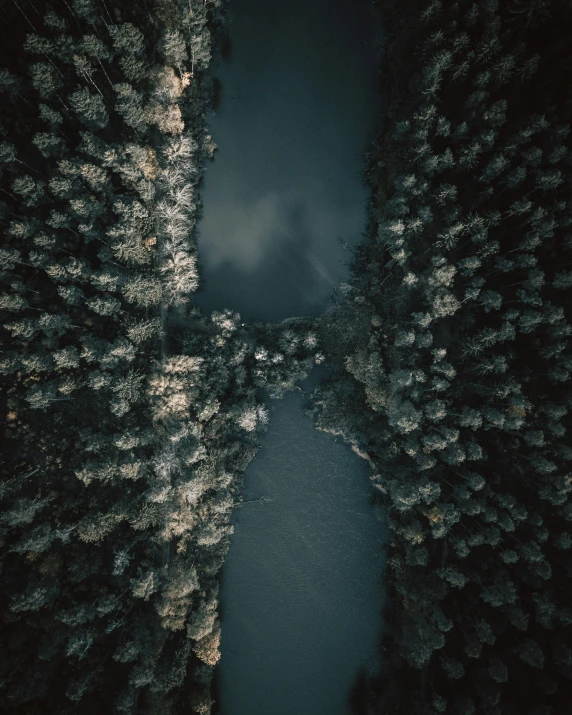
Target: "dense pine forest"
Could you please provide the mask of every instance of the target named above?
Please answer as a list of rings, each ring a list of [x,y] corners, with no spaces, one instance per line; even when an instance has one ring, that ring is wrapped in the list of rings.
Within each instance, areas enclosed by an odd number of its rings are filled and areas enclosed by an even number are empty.
[[[100,0],[41,3],[12,1],[1,4],[4,69],[0,71],[2,142],[0,146],[1,187],[2,375],[5,439],[2,451],[1,514],[2,626],[0,674],[0,710],[13,713],[210,712],[212,668],[218,660],[217,575],[228,547],[229,521],[243,470],[257,451],[255,435],[267,422],[266,408],[255,399],[260,386],[277,396],[309,372],[317,352],[311,325],[243,326],[238,315],[228,311],[204,317],[193,305],[192,294],[199,282],[193,230],[201,208],[197,189],[205,162],[216,148],[205,127],[205,114],[213,100],[213,82],[206,72],[222,19],[220,2],[153,0],[137,6]]]
[[[384,55],[379,77],[386,111],[364,165],[371,196],[367,236],[354,254],[352,280],[342,286],[343,299],[319,319],[293,319],[277,325],[246,324],[231,310],[204,315],[192,300],[201,280],[196,240],[202,171],[217,149],[205,122],[217,95],[209,64],[226,31],[223,0],[146,0],[137,4],[108,0],[5,0],[0,3],[0,223],[1,399],[3,419],[0,490],[0,711],[14,715],[122,713],[211,713],[213,670],[219,658],[218,586],[244,470],[257,452],[257,438],[269,419],[259,390],[278,398],[323,361],[333,370],[310,404],[319,428],[341,436],[375,467],[372,492],[385,506],[388,528],[386,629],[381,646],[381,676],[361,688],[358,709],[364,714],[560,715],[572,699],[572,610],[569,597],[572,539],[570,417],[571,381],[572,193],[572,3],[568,0],[377,0],[384,27]]]
[[[337,318],[352,328],[353,347],[340,351],[333,340],[330,353],[338,362],[339,372],[315,397],[318,425],[354,441],[379,470],[374,483],[385,501],[391,533],[386,579],[389,597],[381,679],[363,703],[363,713],[423,713],[551,715],[568,712],[572,697],[571,520],[570,427],[572,354],[570,350],[572,269],[571,156],[572,4],[562,1],[412,2],[381,2],[387,38],[382,74],[387,80],[388,112],[368,158],[367,175],[372,188],[369,236],[356,253],[353,284],[346,289],[350,303]],[[324,330],[336,328],[331,317]]]

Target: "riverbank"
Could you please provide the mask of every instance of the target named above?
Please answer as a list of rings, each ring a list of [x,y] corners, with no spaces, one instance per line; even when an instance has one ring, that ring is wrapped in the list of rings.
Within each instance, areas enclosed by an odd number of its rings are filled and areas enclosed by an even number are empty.
[[[221,603],[221,660],[218,667],[217,712],[238,714],[267,711],[279,714],[320,712],[326,702],[330,713],[350,713],[347,700],[358,670],[374,671],[378,636],[380,628],[383,526],[374,516],[368,467],[342,443],[316,431],[310,417],[302,415],[307,396],[303,393],[290,393],[269,406],[269,428],[260,440],[260,450],[245,472],[242,508],[231,519],[235,528],[222,572]],[[250,501],[265,496],[264,503]]]
[[[569,502],[566,481],[570,354],[567,347],[570,314],[567,229],[570,186],[569,139],[570,107],[564,100],[567,71],[552,71],[564,67],[571,17],[565,3],[536,7],[432,3],[429,7],[383,2],[388,44],[385,67],[393,72],[387,119],[370,155],[371,230],[356,254],[352,298],[367,327],[354,348],[339,356],[339,370],[317,395],[318,424],[364,444],[379,473],[392,535],[388,549],[388,628],[382,652],[382,677],[362,704],[359,713],[560,713],[570,697],[570,615],[567,607]]]
[[[16,5],[2,79],[2,120],[7,140],[1,147],[3,201],[0,212],[6,238],[2,253],[2,317],[6,318],[3,390],[7,406],[2,492],[3,648],[0,700],[4,712],[44,712],[45,704],[71,712],[209,712],[209,681],[218,653],[216,613],[219,569],[226,549],[233,498],[232,485],[256,450],[251,438],[264,417],[244,381],[240,363],[252,348],[232,313],[205,317],[188,305],[196,285],[196,249],[189,235],[197,215],[196,191],[203,165],[214,149],[204,129],[204,117],[213,89],[207,70],[212,30],[221,24],[221,3],[151,3],[141,18],[126,7],[99,8],[88,1],[35,9],[34,22]],[[283,367],[308,357],[305,347],[293,346]],[[22,13],[37,34],[17,22]],[[229,398],[229,380],[237,379]]]
[[[219,149],[206,173],[202,192],[203,216],[198,231],[203,287],[196,297],[205,312],[229,306],[240,313],[243,329],[256,344],[254,365],[246,357],[247,379],[281,401],[265,402],[269,420],[268,431],[260,437],[262,448],[244,474],[244,506],[233,518],[234,529],[222,573],[221,604],[221,655],[214,698],[224,715],[267,711],[313,715],[326,707],[329,713],[349,714],[349,693],[359,670],[374,668],[380,620],[383,530],[370,503],[372,492],[365,462],[329,436],[314,432],[298,387],[303,370],[286,367],[292,344],[303,345],[319,368],[327,369],[320,315],[331,306],[332,289],[348,278],[348,259],[365,226],[367,191],[363,181],[363,155],[372,137],[378,110],[378,52],[373,41],[370,4],[316,1],[296,4],[239,0],[231,4],[224,56],[212,66],[219,90],[217,104],[208,129]],[[270,332],[279,337],[277,346],[265,348]],[[302,386],[317,383],[314,369]],[[263,504],[251,500],[267,494],[273,499]]]

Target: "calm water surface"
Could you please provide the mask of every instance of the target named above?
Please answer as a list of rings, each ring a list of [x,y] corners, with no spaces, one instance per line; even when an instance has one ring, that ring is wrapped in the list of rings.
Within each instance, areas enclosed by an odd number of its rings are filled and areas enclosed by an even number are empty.
[[[378,53],[374,46],[371,0],[230,0],[230,54],[214,71],[221,84],[220,103],[210,122],[210,131],[219,148],[214,162],[208,165],[203,193],[204,213],[200,226],[199,245],[205,289],[197,298],[207,310],[231,307],[248,319],[255,318],[274,321],[300,315],[319,314],[332,289],[347,277],[347,255],[341,241],[356,244],[362,236],[368,192],[362,180],[363,154],[373,136],[378,109],[377,86]]]
[[[267,496],[273,501],[245,503],[234,519],[235,531],[223,570],[221,597],[222,635],[218,698],[222,715],[345,715],[350,712],[347,698],[360,669],[374,669],[380,624],[382,555],[384,528],[377,508],[370,504],[369,467],[345,445],[316,430],[311,419],[302,413],[305,396],[297,392],[271,404],[271,421],[260,451],[246,473],[245,500]]]
[[[369,0],[230,0],[229,55],[213,69],[221,84],[220,101],[209,128],[219,148],[214,162],[208,166],[203,193],[204,212],[199,237],[204,286],[198,300],[205,310],[233,308],[246,319],[277,321],[291,316],[321,314],[333,290],[348,277],[346,243],[355,244],[361,239],[368,193],[362,182],[363,153],[372,137],[377,115],[377,55]],[[269,405],[271,420],[260,452],[245,474],[245,500],[267,496],[271,501],[246,503],[234,516],[235,530],[223,572],[221,593],[222,655],[217,671],[217,700],[221,715],[349,715],[348,694],[360,670],[375,665],[382,602],[383,526],[371,501],[370,469],[345,445],[314,429],[311,419],[303,414],[304,395],[299,391]]]

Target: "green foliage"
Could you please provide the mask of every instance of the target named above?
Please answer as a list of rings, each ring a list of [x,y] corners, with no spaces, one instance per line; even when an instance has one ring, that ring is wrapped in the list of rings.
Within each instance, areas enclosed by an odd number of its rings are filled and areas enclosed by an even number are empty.
[[[554,642],[568,649],[572,635],[565,615],[570,575],[567,530],[570,520],[569,475],[570,345],[570,206],[569,125],[572,118],[563,67],[572,17],[566,2],[406,3],[381,3],[388,40],[382,75],[389,79],[389,111],[367,161],[372,194],[370,235],[357,251],[351,296],[366,328],[342,358],[331,352],[339,371],[315,398],[318,425],[358,443],[381,475],[373,481],[385,499],[392,538],[388,555],[389,604],[382,694],[375,712],[525,713],[537,702],[555,714],[570,697],[570,671],[554,660]],[[459,702],[459,693],[470,693],[471,699]]]
[[[213,153],[204,122],[211,80],[205,71],[210,60],[210,34],[221,23],[220,2],[153,2],[144,7],[75,0],[56,4],[33,35],[14,37],[13,67],[0,74],[0,119],[7,138],[0,146],[0,178],[7,203],[0,206],[5,239],[0,252],[0,300],[5,351],[0,361],[7,418],[0,485],[4,622],[0,706],[3,712],[43,711],[74,712],[176,713],[188,711],[190,691],[194,712],[209,713],[211,672],[219,657],[218,572],[228,548],[231,510],[238,500],[242,473],[257,451],[255,439],[268,422],[268,410],[255,398],[257,387],[279,396],[321,360],[312,320],[297,320],[279,326],[244,326],[239,315],[228,311],[205,316],[192,305],[199,278],[194,234],[203,161]]]
[[[11,67],[0,74],[2,126],[6,139],[0,148],[0,177],[7,210],[0,213],[6,239],[0,252],[0,309],[4,320],[3,393],[7,416],[6,449],[2,451],[1,523],[4,620],[0,707],[6,713],[45,709],[89,713],[117,711],[158,713],[155,693],[171,694],[162,712],[181,712],[189,689],[204,689],[218,655],[216,575],[228,545],[228,520],[241,472],[255,452],[242,447],[235,412],[255,406],[252,389],[237,391],[236,405],[226,397],[227,384],[213,368],[216,361],[239,367],[248,352],[221,337],[225,329],[191,309],[191,294],[198,286],[193,230],[197,208],[193,193],[202,173],[205,102],[210,82],[198,60],[191,82],[186,62],[221,20],[216,2],[209,11],[200,0],[184,3],[152,2],[142,13],[135,8],[76,0],[48,9],[34,9],[34,34],[14,33]],[[170,340],[179,355],[168,356],[165,337],[174,318],[167,303],[177,303],[179,321],[188,312],[198,344],[190,356],[180,355],[181,341]],[[193,654],[185,629],[205,601],[214,615]],[[203,712],[208,700],[204,691],[196,706]],[[3,10],[18,17],[19,5]]]

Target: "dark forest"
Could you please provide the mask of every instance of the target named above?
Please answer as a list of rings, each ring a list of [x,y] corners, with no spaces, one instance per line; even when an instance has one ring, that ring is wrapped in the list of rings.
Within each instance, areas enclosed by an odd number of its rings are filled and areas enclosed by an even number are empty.
[[[118,0],[5,0],[0,3],[2,58],[0,73],[0,273],[2,442],[0,488],[0,710],[11,715],[118,713],[159,715],[212,712],[213,673],[220,656],[219,578],[232,533],[231,514],[242,503],[243,472],[256,454],[269,415],[260,391],[278,399],[322,363],[330,370],[308,405],[317,427],[349,442],[374,468],[372,498],[382,504],[390,537],[387,547],[385,627],[380,644],[380,674],[360,684],[354,709],[362,715],[557,715],[567,712],[572,698],[572,606],[569,598],[572,539],[571,349],[572,227],[572,3],[568,0],[376,0],[383,26],[380,89],[384,106],[375,140],[364,158],[364,176],[371,193],[366,236],[352,254],[351,278],[323,317],[246,323],[232,309],[207,314],[195,304],[201,273],[196,237],[204,168],[217,152],[206,118],[216,103],[217,82],[209,72],[212,56],[225,44],[227,3],[222,0],[146,0],[136,5]]]

